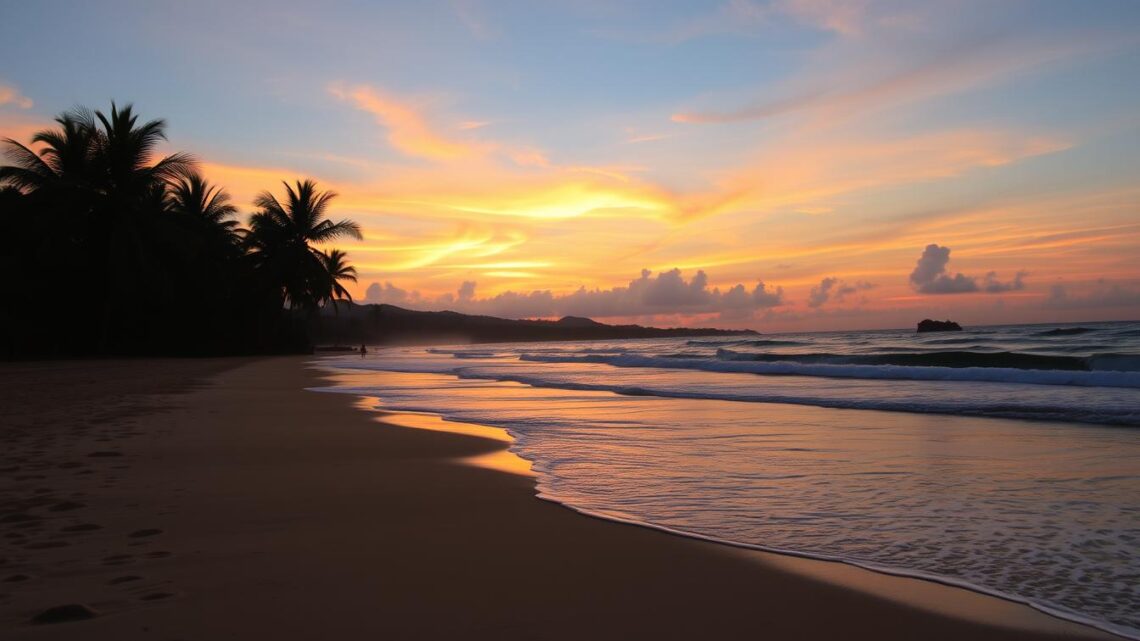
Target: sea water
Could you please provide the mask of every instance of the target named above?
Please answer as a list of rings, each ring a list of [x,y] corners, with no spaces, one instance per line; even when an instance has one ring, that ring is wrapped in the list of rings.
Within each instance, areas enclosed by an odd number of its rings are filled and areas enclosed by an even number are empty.
[[[741,545],[840,561],[889,572],[933,579],[1022,601],[1045,611],[1140,639],[1140,322],[1078,325],[986,327],[951,333],[884,331],[616,341],[379,348],[364,357],[334,357],[322,364],[370,373],[365,384],[333,390],[379,398],[382,410],[437,413],[446,419],[504,427],[516,438],[511,450],[534,463],[539,495],[584,512]]]

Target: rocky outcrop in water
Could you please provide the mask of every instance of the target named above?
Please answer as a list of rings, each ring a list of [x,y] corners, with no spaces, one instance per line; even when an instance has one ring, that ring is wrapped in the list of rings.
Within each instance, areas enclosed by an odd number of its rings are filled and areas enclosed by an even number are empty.
[[[930,319],[925,319],[917,324],[917,332],[921,333],[928,332],[957,331],[961,331],[962,327],[958,323],[949,320],[943,321],[938,321]]]

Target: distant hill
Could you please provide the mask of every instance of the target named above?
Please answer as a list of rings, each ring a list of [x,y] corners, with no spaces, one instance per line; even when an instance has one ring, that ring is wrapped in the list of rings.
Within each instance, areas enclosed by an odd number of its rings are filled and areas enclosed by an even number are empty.
[[[727,330],[708,328],[657,328],[634,325],[607,325],[588,318],[569,316],[555,321],[539,320],[515,320],[445,311],[435,312],[416,311],[386,304],[342,304],[336,314],[328,307],[322,312],[320,327],[315,335],[317,343],[382,344],[469,343],[494,342],[585,340],[678,337],[717,335],[756,335],[753,330]]]

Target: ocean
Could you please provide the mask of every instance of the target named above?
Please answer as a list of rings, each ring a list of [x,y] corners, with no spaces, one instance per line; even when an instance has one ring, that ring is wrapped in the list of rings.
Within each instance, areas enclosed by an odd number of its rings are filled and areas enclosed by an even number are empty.
[[[589,514],[754,548],[838,561],[884,572],[931,579],[1023,602],[1044,611],[1140,639],[1140,322],[976,327],[961,332],[920,334],[899,330],[674,339],[375,348],[366,356],[325,357],[321,365],[356,373],[353,384],[326,390],[376,397],[379,410],[436,414],[448,420],[506,428],[514,439],[511,450],[532,463],[539,496]]]

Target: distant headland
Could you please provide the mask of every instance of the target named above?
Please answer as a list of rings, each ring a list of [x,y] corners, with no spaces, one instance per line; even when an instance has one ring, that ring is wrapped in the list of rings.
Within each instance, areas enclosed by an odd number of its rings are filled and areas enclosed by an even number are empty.
[[[341,303],[336,311],[329,307],[324,311],[316,337],[318,343],[418,344],[451,342],[456,343],[534,341],[591,340],[682,337],[720,335],[758,335],[754,330],[730,330],[710,328],[659,328],[636,325],[608,325],[585,317],[567,316],[557,320],[516,320],[446,311],[431,312],[411,310],[387,304],[367,304]]]

